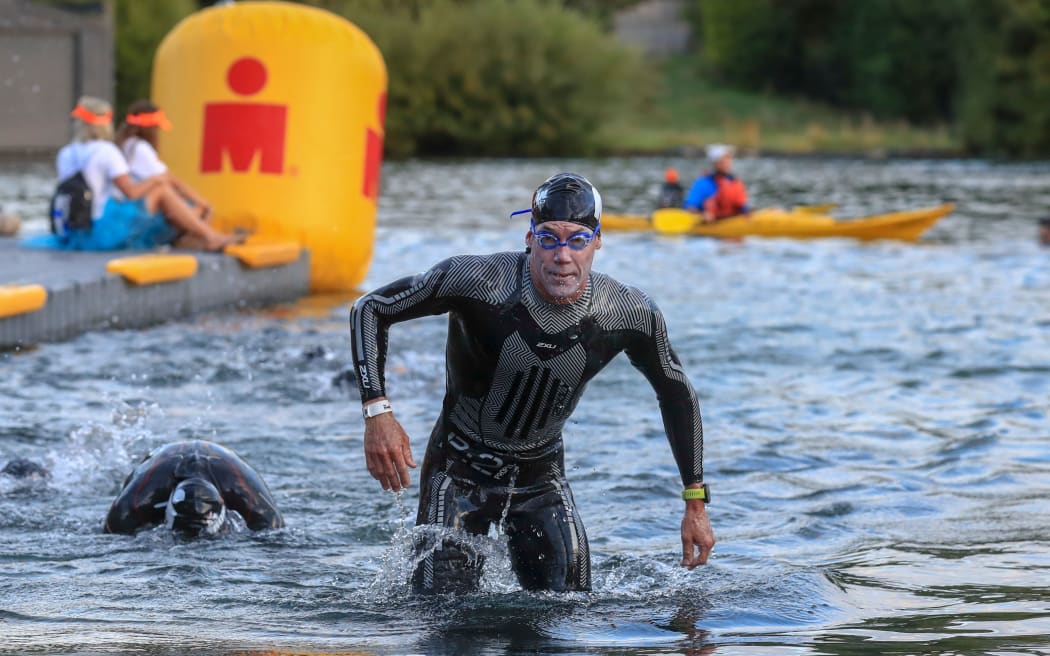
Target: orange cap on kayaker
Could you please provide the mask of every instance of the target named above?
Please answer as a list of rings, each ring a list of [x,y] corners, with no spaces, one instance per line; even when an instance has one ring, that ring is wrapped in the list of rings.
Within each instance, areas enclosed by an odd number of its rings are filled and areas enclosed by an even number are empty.
[[[679,175],[676,169],[672,167],[670,167],[665,170],[664,175],[665,181],[669,183],[675,183],[679,181]]]

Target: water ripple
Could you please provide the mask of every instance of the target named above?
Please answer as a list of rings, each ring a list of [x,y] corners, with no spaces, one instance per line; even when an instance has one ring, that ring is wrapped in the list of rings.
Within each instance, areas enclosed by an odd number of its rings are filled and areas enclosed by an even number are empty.
[[[702,654],[1047,653],[1050,630],[1050,531],[1046,508],[1050,493],[1050,268],[1031,227],[1050,185],[1047,166],[957,162],[793,161],[743,158],[739,167],[757,197],[770,204],[839,202],[843,217],[954,200],[959,208],[918,245],[771,240],[734,243],[609,233],[595,266],[647,290],[665,314],[675,347],[701,398],[705,425],[705,467],[715,495],[709,511],[719,541],[706,568],[681,570],[679,482],[651,389],[623,358],[594,380],[566,430],[566,466],[592,548],[594,591],[567,595],[529,594],[518,587],[498,532],[473,540],[488,564],[478,595],[424,600],[409,594],[416,486],[401,498],[382,492],[364,469],[358,400],[347,348],[347,300],[305,313],[291,306],[262,311],[218,313],[138,331],[98,333],[24,352],[0,354],[0,460],[23,456],[50,468],[51,478],[28,482],[0,476],[0,611],[7,649],[20,653],[262,654],[335,650],[390,654]],[[587,161],[404,162],[386,165],[376,255],[366,286],[409,274],[450,254],[520,248],[523,228],[503,219],[553,167],[590,169],[612,211],[645,212],[666,164],[692,171],[694,161],[662,159]],[[174,439],[215,439],[235,449],[262,473],[289,523],[283,530],[185,544],[156,529],[132,537],[103,535],[99,525],[123,478],[150,449]],[[387,383],[418,459],[444,390],[444,318],[400,324],[391,330]],[[32,183],[23,211],[44,206],[48,185]],[[480,198],[473,180],[490,180]],[[442,222],[423,220],[440,206]]]

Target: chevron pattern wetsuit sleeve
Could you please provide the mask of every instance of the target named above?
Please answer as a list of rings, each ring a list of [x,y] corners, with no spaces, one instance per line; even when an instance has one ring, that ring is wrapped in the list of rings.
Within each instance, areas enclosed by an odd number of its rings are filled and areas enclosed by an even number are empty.
[[[653,302],[646,298],[651,311],[647,319],[650,323],[650,330],[635,334],[637,338],[630,341],[624,349],[631,363],[644,374],[656,392],[667,436],[683,482],[686,486],[703,481],[703,431],[699,402],[693,387],[670,343],[663,315]]]
[[[366,402],[385,395],[385,362],[388,344],[389,327],[395,323],[425,316],[442,314],[450,310],[449,297],[439,298],[438,292],[454,258],[442,262],[426,272],[403,278],[372,291],[355,302],[351,312],[351,349],[362,401]]]

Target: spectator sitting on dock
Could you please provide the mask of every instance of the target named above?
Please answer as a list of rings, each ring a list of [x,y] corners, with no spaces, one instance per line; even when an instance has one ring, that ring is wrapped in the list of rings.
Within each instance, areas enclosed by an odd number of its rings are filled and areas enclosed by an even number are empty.
[[[156,176],[164,176],[178,195],[194,209],[203,221],[207,221],[212,213],[213,209],[212,205],[189,185],[174,174],[160,158],[157,151],[159,130],[171,130],[171,123],[162,110],[151,101],[143,99],[136,101],[129,106],[124,122],[117,131],[116,144],[123,152],[128,162],[131,176],[137,183]]]
[[[52,216],[54,235],[28,238],[22,242],[26,246],[74,250],[113,250],[125,248],[150,248],[170,244],[177,247],[219,251],[238,240],[214,229],[181,199],[165,176],[154,176],[138,182],[132,181],[127,160],[113,142],[112,109],[109,102],[83,95],[70,115],[75,119],[75,139],[59,151],[56,164],[60,186],[80,175],[90,194],[91,215],[87,225],[63,225]]]

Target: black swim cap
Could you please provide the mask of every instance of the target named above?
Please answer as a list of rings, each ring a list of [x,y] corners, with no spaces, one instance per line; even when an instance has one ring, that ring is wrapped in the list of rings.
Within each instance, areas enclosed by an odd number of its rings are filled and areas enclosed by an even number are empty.
[[[576,223],[594,230],[599,227],[602,208],[601,195],[586,178],[574,173],[565,172],[553,175],[545,181],[536,189],[532,199],[532,212],[535,225],[550,221],[562,221]]]
[[[226,509],[222,496],[216,487],[206,480],[199,478],[192,478],[180,482],[174,489],[169,498],[165,513],[166,524],[168,528],[191,536],[214,535],[221,529],[226,517]]]

